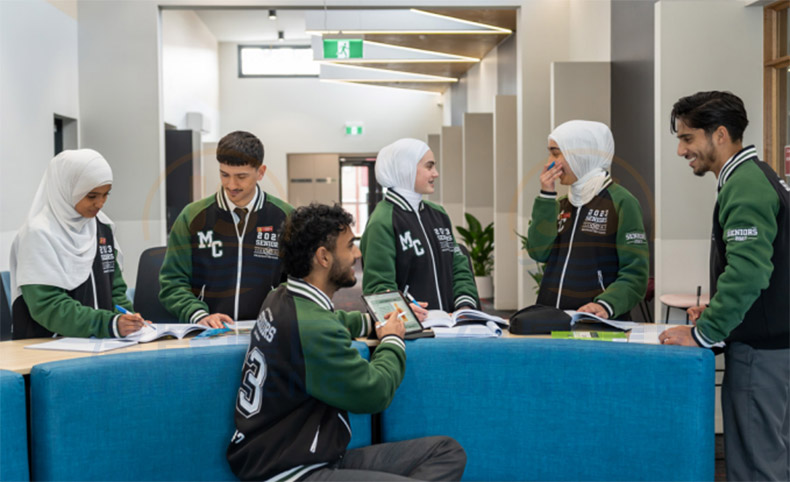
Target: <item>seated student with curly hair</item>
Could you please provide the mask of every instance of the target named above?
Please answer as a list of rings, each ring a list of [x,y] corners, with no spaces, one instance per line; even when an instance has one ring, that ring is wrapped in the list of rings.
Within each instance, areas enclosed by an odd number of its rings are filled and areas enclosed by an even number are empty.
[[[242,480],[460,480],[465,467],[466,456],[462,447],[452,438],[436,436],[346,450],[351,437],[348,413],[379,413],[389,406],[404,375],[406,359],[403,322],[393,312],[374,328],[380,342],[368,363],[351,344],[352,338],[367,335],[372,329],[369,317],[360,313],[335,310],[330,298],[338,289],[355,285],[354,264],[361,254],[354,242],[351,216],[339,206],[312,205],[296,209],[288,218],[282,232],[280,252],[289,280],[267,295],[253,330],[242,373],[235,414],[236,431],[227,450],[231,470]]]

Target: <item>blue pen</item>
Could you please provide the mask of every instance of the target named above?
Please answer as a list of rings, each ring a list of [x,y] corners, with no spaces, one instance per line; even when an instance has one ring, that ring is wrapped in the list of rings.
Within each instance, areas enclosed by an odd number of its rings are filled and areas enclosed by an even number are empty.
[[[554,161],[552,161],[550,165],[547,167],[547,171],[548,170],[552,169],[555,165],[556,162]]]
[[[134,314],[123,307],[119,305],[115,304],[115,309],[123,314],[127,314],[132,315]],[[153,324],[144,320],[143,321],[144,324],[152,325]]]
[[[421,307],[417,301],[408,293],[408,287],[405,292],[404,290],[404,295],[407,297],[410,302],[419,307]]]

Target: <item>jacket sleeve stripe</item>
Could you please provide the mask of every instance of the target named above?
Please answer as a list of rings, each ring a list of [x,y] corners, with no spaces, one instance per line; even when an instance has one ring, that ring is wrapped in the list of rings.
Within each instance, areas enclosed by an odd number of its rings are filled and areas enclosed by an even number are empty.
[[[209,315],[209,313],[202,309],[199,309],[194,312],[190,317],[189,322],[193,324],[194,324],[200,321],[200,319]]]
[[[386,335],[381,341],[381,345],[392,344],[401,348],[405,353],[405,342],[401,338],[396,335]]]
[[[614,316],[614,312],[613,308],[610,304],[605,301],[601,299],[600,299],[596,301],[596,302],[605,308],[608,313],[608,315],[610,318]]]
[[[696,326],[691,330],[692,336],[697,343],[701,346],[707,348],[711,348],[715,343],[707,339]]]
[[[457,308],[462,305],[467,305],[476,306],[476,301],[471,296],[467,295],[461,295],[456,298],[454,305]]]

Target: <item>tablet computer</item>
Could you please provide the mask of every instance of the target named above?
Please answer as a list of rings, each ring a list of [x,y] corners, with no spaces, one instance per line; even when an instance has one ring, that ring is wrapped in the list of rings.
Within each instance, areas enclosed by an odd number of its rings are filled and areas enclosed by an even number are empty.
[[[394,311],[398,312],[404,323],[406,335],[423,331],[423,327],[411,309],[408,302],[400,291],[391,291],[375,294],[363,295],[362,297],[369,311],[375,322],[385,321],[387,314]]]

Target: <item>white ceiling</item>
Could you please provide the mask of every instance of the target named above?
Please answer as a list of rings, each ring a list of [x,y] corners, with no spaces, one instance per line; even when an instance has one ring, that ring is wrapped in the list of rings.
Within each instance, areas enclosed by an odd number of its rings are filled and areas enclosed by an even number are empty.
[[[277,43],[277,31],[283,30],[287,44],[309,44],[310,38],[305,32],[305,10],[289,10],[277,9],[277,20],[269,20],[269,9],[238,9],[226,10],[204,9],[195,11],[219,42],[245,43],[249,42],[264,43]]]

